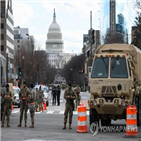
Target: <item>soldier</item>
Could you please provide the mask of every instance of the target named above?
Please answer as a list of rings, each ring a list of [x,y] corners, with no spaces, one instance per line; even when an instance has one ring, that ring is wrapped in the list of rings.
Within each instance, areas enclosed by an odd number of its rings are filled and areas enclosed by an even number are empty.
[[[20,105],[20,117],[19,122],[20,122],[17,127],[21,127],[22,126],[21,122],[22,123],[23,116],[23,112],[24,112],[25,126],[26,128],[27,126],[27,116],[28,104],[27,99],[28,101],[28,96],[30,93],[29,89],[26,87],[26,83],[24,80],[23,85],[23,86],[19,93]]]
[[[52,105],[56,105],[56,88],[57,87],[53,86],[52,93]]]
[[[75,98],[75,93],[72,89],[71,87],[71,83],[69,83],[69,87],[65,90],[64,97],[65,100],[66,98],[66,102],[64,116],[64,127],[61,129],[66,129],[66,126],[68,115],[69,112],[69,129],[72,129],[71,125],[72,121],[73,111],[73,102],[76,97]]]
[[[33,89],[33,84],[31,84],[30,88],[31,86],[31,92],[28,96],[28,101],[30,106],[30,110],[31,122],[33,124],[28,127],[30,128],[34,128],[34,122],[35,108],[35,98],[34,97],[35,93]]]
[[[10,91],[9,90],[9,84],[6,85],[6,90],[2,92],[2,96],[3,108],[2,124],[1,127],[4,127],[5,115],[7,115],[7,127],[10,127],[9,122],[10,121],[9,114],[9,109],[11,109],[11,105],[12,95]]]
[[[35,94],[36,92],[35,96],[36,94],[35,106],[36,112],[38,112],[38,100],[39,96],[38,92],[38,88],[36,86],[36,90]]]
[[[76,89],[75,87],[76,99],[76,109],[78,105],[79,107],[80,103],[81,95],[80,97],[81,87],[80,89],[79,85],[78,83]]]
[[[61,91],[60,90],[60,86],[58,85],[56,90],[57,98],[57,106],[61,105],[60,104],[60,95]]]
[[[42,113],[43,111],[43,107],[42,102],[43,104],[44,96],[43,92],[40,85],[38,92],[39,99],[38,97],[39,108],[42,108]]]

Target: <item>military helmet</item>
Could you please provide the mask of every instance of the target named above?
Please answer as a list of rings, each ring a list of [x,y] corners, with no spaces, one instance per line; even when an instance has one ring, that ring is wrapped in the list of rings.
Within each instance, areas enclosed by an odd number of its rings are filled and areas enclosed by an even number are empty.
[[[9,87],[9,84],[6,84],[6,88]]]

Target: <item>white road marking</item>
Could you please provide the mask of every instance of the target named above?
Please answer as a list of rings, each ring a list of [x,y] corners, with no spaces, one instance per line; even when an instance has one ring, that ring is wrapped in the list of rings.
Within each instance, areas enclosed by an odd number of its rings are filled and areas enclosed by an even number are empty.
[[[73,114],[76,115],[79,113],[77,111],[73,111]]]
[[[59,115],[60,114],[64,114],[64,111],[60,111]]]
[[[18,113],[20,111],[16,110],[18,111],[12,111],[12,113]]]
[[[40,114],[42,112],[35,112],[35,114]]]
[[[47,114],[51,114],[55,111],[48,111]]]
[[[86,114],[89,115],[89,111],[86,111]]]

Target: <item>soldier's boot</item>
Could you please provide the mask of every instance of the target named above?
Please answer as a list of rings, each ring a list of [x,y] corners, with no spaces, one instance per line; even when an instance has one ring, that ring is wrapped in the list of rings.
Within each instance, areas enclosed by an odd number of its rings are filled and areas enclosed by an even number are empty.
[[[10,127],[9,123],[7,123],[7,127]]]
[[[2,122],[1,127],[4,127],[4,123],[3,124]]]
[[[27,127],[27,122],[25,120],[25,127]]]
[[[33,121],[32,125],[29,126],[29,128],[34,128],[34,123]]]
[[[17,127],[21,127],[22,126],[21,123],[22,122],[20,122]]]
[[[72,129],[71,124],[70,122],[69,127],[69,129]]]
[[[62,129],[66,129],[66,123],[64,123],[64,125]]]

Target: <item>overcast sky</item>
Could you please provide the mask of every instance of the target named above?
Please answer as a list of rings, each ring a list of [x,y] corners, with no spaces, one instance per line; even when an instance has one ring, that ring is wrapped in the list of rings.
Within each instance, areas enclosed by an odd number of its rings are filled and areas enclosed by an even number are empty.
[[[83,42],[83,34],[87,34],[90,27],[90,11],[94,12],[93,13],[93,24],[92,24],[95,29],[99,29],[99,5],[98,1],[91,0],[87,1],[67,0],[36,0],[13,0],[13,7],[14,23],[14,27],[19,26],[22,28],[29,28],[29,34],[34,36],[35,38],[36,44],[37,46],[41,46],[42,49],[45,49],[45,42],[47,38],[48,29],[51,24],[53,20],[53,15],[54,9],[55,7],[56,15],[56,20],[57,22],[60,26],[62,34],[62,37],[64,41],[64,48],[65,52],[76,53],[80,53],[82,52]]]
[[[83,42],[83,34],[87,34],[90,27],[90,11],[92,11],[92,27],[97,30],[101,29],[100,28],[100,0],[13,0],[13,7],[14,23],[14,27],[19,26],[22,28],[29,28],[29,34],[34,36],[36,42],[36,46],[40,46],[41,48],[45,50],[45,42],[47,38],[48,29],[51,24],[53,20],[53,15],[54,9],[55,7],[56,15],[56,20],[57,22],[60,26],[64,43],[64,48],[65,52],[74,53],[80,53],[82,52]]]

